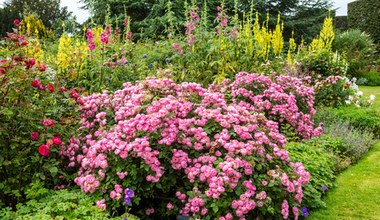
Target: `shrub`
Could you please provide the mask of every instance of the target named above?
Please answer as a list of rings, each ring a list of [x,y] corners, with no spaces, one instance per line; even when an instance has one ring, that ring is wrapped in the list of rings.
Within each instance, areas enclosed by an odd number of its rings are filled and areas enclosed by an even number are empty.
[[[365,71],[360,74],[360,78],[363,78],[365,81],[366,82],[362,85],[375,86],[380,86],[380,73],[376,71],[372,70],[368,72]]]
[[[331,151],[320,148],[319,143],[314,145],[314,142],[309,141],[304,143],[291,142],[286,144],[286,148],[289,153],[291,160],[296,161],[302,162],[306,170],[311,173],[309,184],[305,186],[304,193],[304,197],[303,201],[305,206],[309,208],[315,209],[323,207],[326,207],[326,204],[321,200],[326,193],[326,189],[331,189],[334,185],[336,164],[335,163],[335,155]]]
[[[17,210],[13,211],[9,208],[0,209],[0,218],[4,220],[40,219],[116,219],[120,219],[120,217],[114,218],[106,213],[101,211],[98,207],[94,206],[96,199],[78,189],[74,188],[70,190],[65,189],[61,190],[51,190],[44,188],[42,183],[37,181],[30,185],[32,187],[26,190],[26,195],[29,201],[23,204],[19,203],[17,206]],[[121,217],[127,217],[131,220],[139,219],[128,214],[125,214]]]
[[[303,72],[309,72],[313,78],[318,78],[318,75],[323,78],[327,78],[329,76],[345,76],[347,69],[347,62],[341,57],[336,53],[334,53],[329,50],[323,50],[311,52],[304,56],[300,59],[301,65]]]
[[[279,132],[278,123],[269,119],[293,122],[289,115],[299,117],[293,126],[298,133],[307,138],[320,131],[312,129],[311,115],[294,111],[301,102],[300,109],[313,113],[311,93],[295,79],[280,76],[275,83],[266,77],[255,74],[240,73],[230,87],[227,80],[222,86],[213,85],[208,90],[195,83],[176,84],[170,79],[149,79],[135,84],[125,83],[123,89],[110,93],[94,94],[83,99],[84,103],[81,113],[82,120],[79,137],[72,139],[66,150],[61,152],[71,160],[70,166],[79,165],[78,177],[74,180],[84,191],[103,195],[110,207],[115,210],[123,209],[122,200],[127,204],[133,203],[131,212],[143,218],[153,218],[173,216],[178,214],[211,219],[222,216],[274,218],[296,215],[302,201],[302,186],[307,184],[310,173],[305,171],[301,163],[290,161],[284,146],[286,139]],[[231,88],[231,93],[222,94],[227,88]],[[293,206],[294,213],[288,210]]]
[[[345,32],[338,34],[335,38],[333,43],[333,47],[334,51],[338,51],[339,53],[344,54],[348,64],[347,74],[352,77],[362,77],[361,74],[367,66],[371,65],[374,60],[374,54],[376,51],[376,47],[373,42],[373,41],[369,35],[357,29],[352,29]]]
[[[70,92],[60,87],[60,81],[55,79],[44,64],[31,57],[27,57],[27,52],[34,49],[29,47],[29,38],[17,33],[12,33],[0,41],[0,89],[0,194],[0,206],[6,205],[13,206],[17,203],[24,201],[24,189],[35,179],[42,179],[48,188],[61,182],[59,176],[63,175],[61,163],[58,153],[60,148],[65,140],[75,128],[71,123],[74,119],[76,101],[70,97]]]
[[[319,138],[318,143],[321,147],[333,152],[337,157],[337,161],[338,169],[341,170],[356,162],[361,159],[366,152],[371,148],[374,143],[374,135],[373,131],[378,130],[379,121],[373,119],[379,116],[376,111],[362,111],[363,108],[354,109],[356,106],[348,106],[335,110],[333,109],[329,109],[317,114],[316,121],[324,121],[324,133],[327,134]],[[367,121],[368,127],[365,126]],[[343,112],[342,109],[346,109]]]
[[[342,120],[348,123],[350,127],[358,128],[356,129],[361,130],[365,129],[373,133],[376,138],[378,138],[380,134],[380,126],[379,113],[375,109],[369,108],[365,108],[357,107],[353,105],[349,105],[345,106],[342,106],[338,108],[330,108],[322,109],[318,111],[314,119],[316,123],[324,121],[325,125],[333,122],[337,120]]]
[[[372,36],[375,42],[379,45],[380,41],[380,32],[378,28],[378,24],[380,20],[380,16],[375,9],[378,9],[380,6],[380,1],[363,0],[358,1],[349,2],[347,9],[348,17],[348,28],[355,28],[364,31]]]
[[[314,86],[315,90],[315,101],[316,105],[321,106],[325,106],[336,107],[341,106],[346,104],[346,100],[349,100],[350,95],[355,95],[353,85],[347,78],[338,76],[330,76],[325,79],[316,82]]]

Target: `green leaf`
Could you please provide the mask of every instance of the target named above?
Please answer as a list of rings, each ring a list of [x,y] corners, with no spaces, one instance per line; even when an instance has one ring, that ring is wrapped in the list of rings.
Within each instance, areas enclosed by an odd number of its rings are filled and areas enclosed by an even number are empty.
[[[14,115],[14,112],[11,110],[7,108],[3,108],[0,112],[1,113],[6,116],[9,116],[10,117]]]
[[[57,167],[52,167],[50,168],[49,169],[49,170],[53,177],[54,176],[56,175],[58,171]]]

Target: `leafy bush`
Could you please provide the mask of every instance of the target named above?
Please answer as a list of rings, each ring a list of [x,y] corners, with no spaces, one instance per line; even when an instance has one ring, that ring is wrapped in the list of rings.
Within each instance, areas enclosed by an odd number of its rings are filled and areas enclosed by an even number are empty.
[[[380,31],[378,28],[378,24],[380,20],[380,16],[375,9],[378,9],[380,6],[380,1],[363,0],[358,1],[349,2],[347,9],[348,17],[348,28],[355,28],[364,31],[372,36],[374,40],[379,47],[380,41]]]
[[[309,72],[313,79],[317,79],[320,78],[324,79],[330,76],[345,76],[347,69],[347,63],[345,59],[341,57],[338,53],[335,53],[330,50],[324,49],[320,49],[322,50],[310,51],[305,54],[301,53],[300,64],[301,62],[301,67],[303,72]]]
[[[365,83],[363,83],[363,85],[374,86],[380,86],[380,73],[376,71],[372,70],[368,72],[365,71],[360,74],[360,78],[361,78],[365,79]]]
[[[286,148],[289,153],[290,157],[292,161],[300,161],[304,165],[306,170],[311,173],[309,184],[305,186],[304,191],[304,196],[303,201],[305,206],[309,208],[315,209],[320,208],[326,206],[322,199],[325,194],[326,194],[326,190],[332,188],[334,185],[336,164],[335,163],[335,155],[331,151],[320,148],[319,144],[315,144],[315,142],[309,141],[303,143],[291,142],[286,144]]]
[[[84,103],[81,113],[82,118],[79,137],[72,139],[63,154],[71,160],[70,166],[79,165],[78,177],[74,181],[86,192],[101,194],[112,209],[122,209],[122,197],[127,205],[133,202],[131,213],[146,218],[160,218],[179,214],[208,219],[223,216],[274,218],[296,215],[302,201],[302,186],[307,184],[310,173],[305,171],[301,163],[292,163],[284,146],[286,139],[280,134],[278,122],[288,121],[302,137],[307,138],[320,132],[320,127],[314,131],[310,114],[314,114],[312,93],[296,79],[282,76],[274,82],[267,77],[254,74],[240,73],[231,85],[227,80],[221,86],[213,85],[208,90],[195,83],[175,84],[172,80],[151,78],[134,84],[125,83],[123,89],[116,91],[112,94],[107,91],[101,94],[96,94],[83,98]],[[292,214],[289,207],[296,211]]]
[[[34,58],[27,56],[28,52],[35,50],[30,46],[28,37],[16,33],[12,33],[0,41],[0,153],[0,206],[7,205],[12,206],[24,200],[24,189],[35,179],[43,179],[46,186],[53,187],[61,182],[59,176],[64,175],[58,153],[65,140],[75,128],[71,123],[74,119],[76,100],[70,97],[70,92],[64,88],[60,89],[60,81],[54,78],[54,76],[45,65]]]
[[[363,108],[357,107],[353,105],[345,105],[347,106],[342,106],[338,108],[330,108],[320,109],[316,114],[314,119],[316,123],[323,122],[325,123],[325,126],[332,123],[337,120],[338,121],[342,120],[348,123],[350,127],[357,128],[359,131],[364,129],[368,131],[373,133],[376,138],[378,138],[380,134],[380,116],[378,112],[374,109],[370,108]]]
[[[345,58],[347,59],[348,65],[347,74],[352,77],[358,77],[356,78],[363,77],[362,73],[366,67],[372,64],[375,59],[374,55],[376,50],[376,46],[374,45],[373,41],[369,35],[357,29],[352,29],[345,32],[336,35],[333,43],[333,47],[334,51],[337,51],[342,54],[345,54]]]
[[[19,203],[17,206],[17,210],[13,211],[9,208],[0,209],[0,218],[4,220],[41,219],[39,220],[47,219],[45,220],[54,219],[120,219],[120,216],[114,218],[102,211],[94,205],[96,199],[86,194],[78,189],[49,190],[43,187],[42,183],[37,181],[30,185],[32,187],[26,190],[26,195],[29,201],[23,204]],[[128,214],[125,214],[121,217],[128,217],[129,220],[139,219]]]
[[[355,94],[352,87],[352,83],[346,78],[338,76],[330,76],[325,79],[316,82],[314,86],[315,92],[315,101],[316,105],[321,106],[325,106],[336,107],[341,106],[346,104],[346,100],[349,100],[350,96]]]
[[[344,169],[351,164],[356,162],[361,159],[366,152],[371,148],[374,143],[374,131],[378,132],[379,120],[374,118],[378,118],[378,114],[376,111],[363,108],[358,108],[354,106],[347,106],[336,109],[327,109],[322,112],[317,114],[315,121],[324,121],[324,135],[318,139],[318,145],[325,149],[333,152],[337,157],[337,165],[338,170]],[[366,125],[368,122],[368,128]]]

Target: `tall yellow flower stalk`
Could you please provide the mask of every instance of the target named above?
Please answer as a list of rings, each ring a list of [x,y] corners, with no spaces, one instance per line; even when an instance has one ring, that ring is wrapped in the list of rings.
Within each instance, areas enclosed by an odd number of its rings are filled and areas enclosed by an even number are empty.
[[[63,72],[65,72],[69,66],[70,65],[72,53],[73,49],[71,43],[71,39],[68,35],[67,33],[64,33],[59,40],[59,43],[57,56],[56,63],[59,69]]]
[[[292,54],[294,54],[297,48],[297,44],[295,42],[294,35],[294,31],[292,31],[292,36],[289,40],[289,47],[287,57],[288,63],[292,64],[294,60],[293,59]]]
[[[280,14],[278,14],[277,23],[275,29],[272,34],[272,39],[271,39],[273,51],[275,56],[279,56],[282,52],[282,51],[284,44],[282,32],[283,32],[283,21],[281,25],[280,16]]]
[[[333,42],[335,36],[333,26],[333,21],[331,17],[326,17],[324,21],[324,23],[322,29],[320,33],[320,40],[323,45],[324,48],[329,50],[332,46],[332,42]]]
[[[269,15],[270,14],[267,14],[267,18],[266,25],[264,25],[260,28],[258,13],[256,13],[256,17],[255,22],[253,27],[254,37],[256,52],[256,56],[266,61],[268,58],[270,49],[271,41],[271,37],[272,37],[268,27]]]
[[[335,36],[333,27],[332,18],[330,17],[326,17],[324,21],[324,23],[319,35],[318,38],[314,39],[313,40],[310,45],[309,48],[310,51],[318,51],[323,49],[330,50],[331,50],[332,44],[333,41]]]
[[[87,43],[78,39],[73,39],[66,33],[61,36],[59,41],[58,54],[57,53],[56,63],[58,67],[62,72],[66,72],[68,74],[67,77],[73,78],[77,76],[78,72],[82,65],[88,54]]]

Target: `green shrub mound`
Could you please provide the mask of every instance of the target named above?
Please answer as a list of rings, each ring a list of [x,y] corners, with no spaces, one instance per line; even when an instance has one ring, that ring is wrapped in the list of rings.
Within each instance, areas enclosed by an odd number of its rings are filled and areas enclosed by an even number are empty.
[[[325,203],[322,201],[323,197],[326,193],[326,188],[328,189],[334,187],[334,183],[333,182],[336,177],[334,173],[336,164],[335,163],[334,154],[319,147],[314,142],[310,141],[305,143],[290,142],[286,146],[292,160],[294,160],[302,162],[308,172],[312,173],[310,180],[309,185],[305,186],[304,193],[304,200],[305,206],[315,209],[323,207],[326,207]]]
[[[347,126],[356,128],[360,130],[364,129],[368,131],[373,133],[375,138],[379,138],[380,134],[380,116],[378,112],[374,109],[370,108],[365,108],[357,107],[353,105],[346,105],[338,108],[328,108],[319,110],[315,116],[315,123],[324,122],[326,128],[326,125],[331,124],[337,121],[342,120],[346,121],[348,124]]]
[[[93,205],[97,199],[92,196],[87,195],[79,189],[71,188],[72,189],[54,190],[45,189],[40,181],[32,183],[30,188],[26,191],[26,195],[29,201],[25,203],[18,203],[16,211],[12,211],[10,207],[6,208],[0,209],[0,219],[5,220],[28,220],[32,219],[36,220],[65,219],[105,219],[120,219],[127,216],[129,220],[134,220],[138,218],[125,214],[116,218],[114,218],[107,213],[102,211]]]

